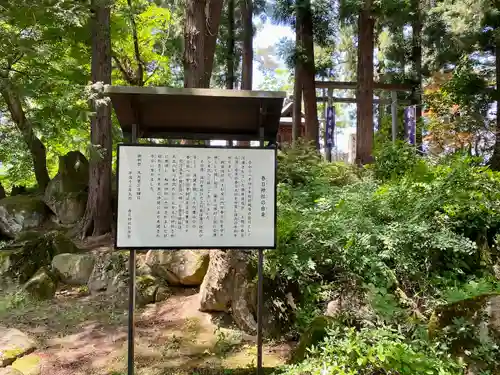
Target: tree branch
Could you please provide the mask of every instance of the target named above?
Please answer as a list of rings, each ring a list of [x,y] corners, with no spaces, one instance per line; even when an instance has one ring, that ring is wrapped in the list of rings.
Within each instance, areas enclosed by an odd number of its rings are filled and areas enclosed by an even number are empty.
[[[135,21],[132,7],[131,0],[127,0],[130,12],[130,19],[132,27],[132,32],[134,47],[134,52],[136,61],[138,66],[136,74],[137,84],[139,86],[144,86],[143,75],[145,65],[140,56],[139,42],[138,39],[136,22]]]
[[[133,77],[130,76],[129,72],[125,69],[123,65],[120,61],[116,55],[117,54],[112,54],[112,59],[116,64],[118,68],[122,74],[124,79],[130,84],[132,84],[135,82],[134,81]]]

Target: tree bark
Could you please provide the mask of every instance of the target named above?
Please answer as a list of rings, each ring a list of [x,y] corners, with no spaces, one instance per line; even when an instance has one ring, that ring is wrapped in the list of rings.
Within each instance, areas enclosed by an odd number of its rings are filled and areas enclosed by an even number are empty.
[[[303,54],[301,82],[302,83],[304,100],[306,123],[306,139],[313,144],[315,148],[319,150],[319,128],[315,84],[314,44],[313,37],[313,24],[310,0],[303,0],[297,10],[297,21],[300,33],[300,38]]]
[[[241,19],[243,27],[242,65],[241,88],[243,90],[252,90],[253,76],[253,4],[252,0],[240,0],[240,7]],[[236,143],[240,146],[249,146],[251,142],[245,141],[240,141]]]
[[[301,136],[302,116],[302,86],[301,77],[302,73],[301,50],[300,29],[296,21],[296,34],[295,69],[294,76],[295,74],[294,88],[294,92],[293,96],[294,100],[293,108],[292,127],[292,142],[294,145]]]
[[[242,22],[243,26],[243,40],[242,63],[242,76],[241,89],[246,90],[252,90],[253,56],[253,7],[252,0],[240,0]]]
[[[371,163],[373,159],[372,153],[374,137],[373,120],[373,58],[374,36],[374,19],[371,13],[371,0],[365,0],[361,11],[358,18],[358,42],[357,83],[357,118],[356,141],[356,164],[361,165]]]
[[[92,149],[89,162],[90,166],[89,187],[89,192],[85,214],[82,221],[82,236],[90,235],[97,236],[110,232],[112,227],[111,187],[112,161],[111,108],[109,104],[100,103],[94,99],[92,105],[94,113],[91,122],[91,141]],[[91,67],[92,83],[110,84],[112,67],[111,60],[110,10],[110,5],[97,4],[98,0],[92,0],[91,6],[92,40],[92,60]]]
[[[33,163],[35,176],[39,190],[44,191],[50,180],[47,168],[46,159],[46,150],[44,145],[38,137],[34,133],[32,125],[30,121],[26,116],[23,108],[21,99],[15,87],[12,87],[7,77],[3,77],[5,82],[5,83],[2,87],[1,93],[4,100],[7,105],[12,120],[21,133],[26,144],[30,152]]]
[[[209,88],[210,84],[213,67],[216,45],[219,29],[223,6],[223,0],[207,0],[205,11],[205,29],[204,52],[204,69],[203,88]]]
[[[235,37],[234,33],[235,29],[234,6],[234,0],[228,0],[228,12],[227,16],[228,22],[228,35],[226,57],[226,89],[234,89],[235,77],[234,69],[235,49]]]
[[[189,88],[203,87],[205,79],[205,53],[204,49],[205,41],[205,10],[206,0],[188,0],[186,6],[186,12],[184,34],[184,87]]]
[[[422,12],[420,8],[420,0],[412,0],[413,2],[412,6],[414,10],[415,14],[412,25],[412,58],[414,65],[416,83],[413,95],[413,100],[416,106],[416,146],[419,151],[423,151],[422,139],[423,135],[422,112],[422,47],[421,43],[422,21]]]
[[[495,58],[496,78],[497,112],[496,118],[495,141],[494,147],[493,154],[490,161],[490,165],[491,169],[498,171],[500,170],[500,42],[496,40],[495,53]]]

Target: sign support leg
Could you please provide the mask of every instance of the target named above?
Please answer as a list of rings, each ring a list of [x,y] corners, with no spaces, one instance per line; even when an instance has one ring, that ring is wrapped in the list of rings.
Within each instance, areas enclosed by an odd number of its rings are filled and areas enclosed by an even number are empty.
[[[128,370],[127,375],[134,375],[135,365],[134,367],[135,348],[134,344],[135,338],[135,306],[136,272],[136,250],[130,250],[129,259],[129,286],[128,321],[128,355],[127,366]],[[137,134],[138,132],[137,125],[134,124],[132,127],[131,143],[137,143]]]
[[[264,251],[261,247],[258,251],[258,286],[257,293],[257,375],[263,375],[263,307],[263,271],[264,255]],[[259,144],[261,148],[264,148],[264,129],[261,124],[259,131]],[[262,108],[261,111],[262,114]]]
[[[258,275],[257,314],[257,375],[263,375],[263,334],[262,330],[263,322],[263,264],[264,254],[263,256],[264,249],[258,249]]]

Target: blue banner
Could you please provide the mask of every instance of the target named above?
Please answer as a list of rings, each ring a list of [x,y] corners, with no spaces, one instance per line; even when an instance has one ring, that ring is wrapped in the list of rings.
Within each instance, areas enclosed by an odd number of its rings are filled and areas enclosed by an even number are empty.
[[[413,106],[406,107],[404,111],[404,124],[405,134],[406,138],[410,144],[415,145],[416,143],[416,108],[413,104]]]
[[[326,122],[326,130],[325,134],[326,140],[326,146],[330,148],[334,147],[334,142],[335,120],[335,108],[331,106],[330,105],[327,109]]]

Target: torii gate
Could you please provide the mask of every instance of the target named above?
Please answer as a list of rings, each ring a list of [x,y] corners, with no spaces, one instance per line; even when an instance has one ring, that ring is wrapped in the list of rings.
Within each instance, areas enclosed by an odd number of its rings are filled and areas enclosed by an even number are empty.
[[[398,103],[397,92],[414,92],[415,86],[408,84],[388,83],[374,82],[373,86],[374,90],[391,91],[391,100],[372,99],[374,104],[391,104],[392,126],[392,140],[395,141],[397,137],[397,113]],[[327,96],[317,98],[318,101],[328,103],[327,108],[333,106],[333,103],[357,103],[357,98],[341,98],[333,96],[333,91],[341,89],[351,89],[353,90],[357,88],[357,82],[346,82],[324,81],[316,81],[315,85],[317,89],[327,89]],[[331,161],[331,147],[327,147],[326,134],[325,135],[325,154],[327,160]],[[415,104],[420,105],[421,103],[416,100],[407,101],[400,101],[400,103],[409,104]],[[415,118],[418,124],[419,118]]]

